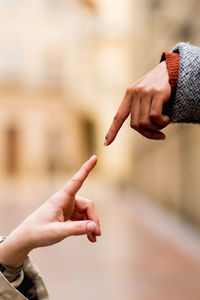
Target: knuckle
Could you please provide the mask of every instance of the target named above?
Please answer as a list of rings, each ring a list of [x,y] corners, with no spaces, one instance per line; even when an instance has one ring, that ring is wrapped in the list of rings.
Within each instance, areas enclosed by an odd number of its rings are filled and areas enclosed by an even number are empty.
[[[142,119],[139,121],[140,127],[145,128],[149,128],[150,124],[149,120],[145,119]]]
[[[59,191],[56,191],[58,192],[55,192],[53,196],[55,197],[59,197],[61,195],[59,194],[63,192]]]
[[[128,95],[130,95],[133,91],[133,87],[131,86],[127,88],[126,93]]]
[[[57,191],[59,192],[55,192],[48,200],[48,202],[53,203],[51,204],[56,204],[58,200],[59,199],[64,198],[66,196],[65,192],[61,191]]]
[[[61,191],[57,193],[57,197],[62,198],[62,199],[66,197],[66,192],[65,191]]]
[[[88,164],[86,161],[82,166],[81,168],[78,173],[80,172],[80,171],[85,172],[89,169]]]
[[[155,87],[154,89],[154,93],[160,95],[162,92],[162,88],[158,87]]]
[[[53,236],[57,236],[60,235],[60,229],[58,225],[58,224],[55,223],[54,226],[51,226],[51,233]]]
[[[83,227],[82,223],[81,222],[77,222],[75,225],[75,230],[78,232],[82,232],[84,228]]]
[[[79,178],[73,177],[71,180],[72,183],[78,184],[82,184],[82,182]]]
[[[138,131],[139,129],[139,124],[134,122],[131,122],[130,127],[135,130]]]
[[[49,199],[49,200],[53,200],[56,199],[56,201],[59,197],[60,199],[61,191],[58,191],[54,193]]]
[[[140,85],[138,85],[134,87],[133,92],[132,90],[133,95],[138,95],[140,92],[141,94],[142,88]]]
[[[157,89],[153,86],[149,87],[148,91],[149,89],[149,93],[154,94],[155,94],[156,90]]]
[[[159,118],[159,114],[156,110],[152,110],[150,113],[150,118],[153,119],[158,119]]]
[[[118,112],[114,117],[114,122],[118,122],[121,121],[122,118]]]
[[[94,204],[92,200],[88,199],[87,202],[87,206],[90,207],[94,207]]]
[[[152,94],[157,95],[159,95],[162,91],[162,89],[161,88],[156,86],[157,87],[152,87],[151,92],[152,90]]]
[[[144,97],[148,95],[149,95],[150,91],[148,88],[144,88],[140,90],[140,93],[142,97]]]
[[[147,87],[149,86],[145,87],[142,89],[142,94],[145,96],[150,95],[154,95],[159,93],[159,88],[155,87]]]
[[[85,176],[88,174],[90,169],[89,166],[85,166],[87,165],[83,166],[82,170],[82,174]]]

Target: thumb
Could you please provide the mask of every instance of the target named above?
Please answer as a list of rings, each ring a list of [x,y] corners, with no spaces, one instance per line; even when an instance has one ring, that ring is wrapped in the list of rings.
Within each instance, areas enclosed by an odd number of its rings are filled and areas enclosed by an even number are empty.
[[[96,229],[96,225],[94,222],[88,221],[70,221],[68,222],[60,223],[60,230],[63,231],[63,236],[66,237],[79,235],[83,235],[88,233],[90,232],[94,232]]]

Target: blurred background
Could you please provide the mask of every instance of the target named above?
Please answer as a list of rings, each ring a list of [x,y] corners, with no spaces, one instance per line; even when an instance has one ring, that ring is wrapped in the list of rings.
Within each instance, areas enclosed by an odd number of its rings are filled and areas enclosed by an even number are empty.
[[[172,125],[165,130],[167,137],[166,141],[153,142],[145,139],[129,128],[128,120],[114,143],[108,148],[103,146],[104,136],[121,101],[128,86],[154,67],[159,61],[162,51],[169,51],[173,45],[180,41],[190,42],[200,46],[200,20],[199,16],[200,4],[199,0],[42,0],[0,0],[0,219],[1,235],[7,234],[29,214],[52,194],[60,188],[89,156],[95,153],[99,159],[99,163],[83,187],[82,194],[93,199],[101,220],[103,234],[95,245],[90,245],[85,237],[69,239],[56,246],[33,251],[32,257],[40,269],[50,293],[50,299],[125,300],[155,300],[159,299],[192,300],[200,299],[200,184],[200,133],[199,126]]]

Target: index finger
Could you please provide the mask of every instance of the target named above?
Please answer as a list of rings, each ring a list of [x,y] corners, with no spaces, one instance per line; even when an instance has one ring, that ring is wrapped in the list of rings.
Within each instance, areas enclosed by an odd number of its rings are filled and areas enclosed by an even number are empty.
[[[95,166],[97,162],[97,158],[94,154],[90,159],[83,164],[79,170],[67,183],[63,188],[63,191],[67,193],[68,195],[73,196],[76,194],[81,187],[83,183],[91,171]]]
[[[127,90],[126,94],[122,102],[119,107],[117,112],[109,129],[105,137],[104,145],[107,146],[111,144],[115,138],[122,125],[129,115],[131,110],[132,98],[132,92],[129,90]]]

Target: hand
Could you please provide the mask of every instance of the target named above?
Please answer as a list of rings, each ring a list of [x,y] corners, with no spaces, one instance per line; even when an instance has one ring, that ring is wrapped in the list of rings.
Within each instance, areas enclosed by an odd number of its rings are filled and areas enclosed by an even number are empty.
[[[17,268],[18,266],[22,265],[28,253],[34,248],[52,245],[61,241],[67,237],[74,235],[82,235],[87,234],[89,240],[92,242],[96,242],[96,237],[101,235],[99,220],[94,208],[92,201],[81,197],[76,196],[76,194],[89,174],[96,164],[97,160],[96,156],[92,156],[68,182],[60,191],[56,193],[45,202],[35,211],[20,225],[12,232],[4,242],[0,244],[0,262],[6,265]]]
[[[104,145],[108,145],[112,143],[124,122],[130,114],[131,118],[130,126],[141,134],[146,138],[158,140],[165,139],[165,136],[160,130],[167,126],[171,122],[168,116],[162,114],[163,106],[171,97],[171,87],[169,83],[169,78],[165,60],[164,62],[162,62],[151,71],[128,88],[125,96],[116,114],[108,132],[105,138]]]

